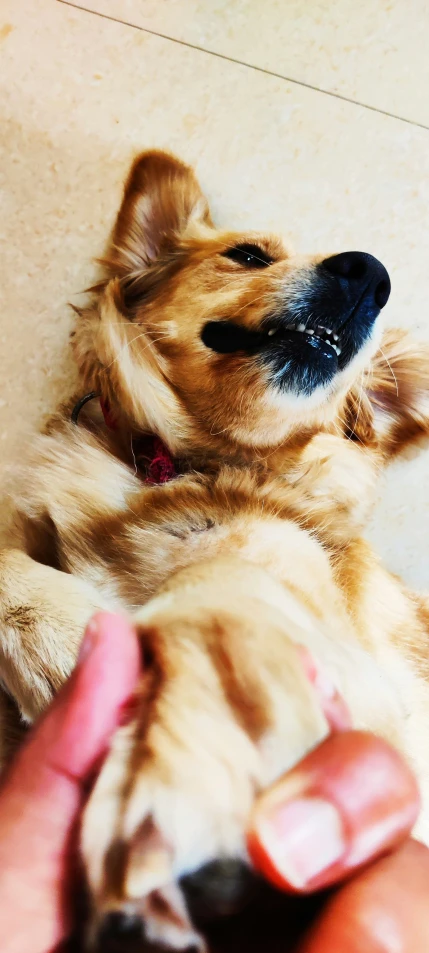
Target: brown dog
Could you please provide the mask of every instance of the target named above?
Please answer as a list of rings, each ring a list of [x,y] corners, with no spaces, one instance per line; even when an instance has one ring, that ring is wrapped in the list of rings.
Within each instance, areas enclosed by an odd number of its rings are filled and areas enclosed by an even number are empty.
[[[429,761],[426,751],[426,727],[429,714],[428,603],[388,574],[361,536],[379,468],[429,428],[429,352],[398,331],[382,336],[379,315],[389,296],[390,284],[385,268],[368,254],[353,252],[318,260],[293,256],[276,236],[217,232],[193,172],[173,157],[153,151],[134,162],[104,265],[104,277],[79,317],[74,343],[83,389],[100,396],[105,421],[93,401],[70,421],[73,402],[62,410],[37,441],[17,501],[24,544],[0,555],[0,670],[2,680],[26,720],[34,720],[72,669],[84,625],[97,607],[132,612],[141,637],[144,671],[132,722],[117,732],[84,817],[82,843],[93,907],[93,936],[119,913],[144,921],[146,939],[177,950],[205,944],[190,916],[179,881],[213,861],[247,860],[245,833],[254,797],[328,733],[328,725],[303,667],[299,646],[305,646],[347,701],[355,725],[385,735],[407,755],[418,774],[425,803],[419,833],[429,842]]]

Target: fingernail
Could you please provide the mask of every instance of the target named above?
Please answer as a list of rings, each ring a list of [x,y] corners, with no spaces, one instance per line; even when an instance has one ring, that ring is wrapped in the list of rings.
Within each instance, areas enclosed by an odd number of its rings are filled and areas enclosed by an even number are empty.
[[[346,848],[342,819],[337,810],[330,802],[316,797],[304,797],[279,806],[270,817],[260,821],[258,825],[258,836],[272,863],[285,881],[294,888],[302,890],[344,856]]]
[[[92,651],[97,643],[99,635],[99,627],[96,618],[92,618],[87,625],[77,658],[77,665],[83,663]]]

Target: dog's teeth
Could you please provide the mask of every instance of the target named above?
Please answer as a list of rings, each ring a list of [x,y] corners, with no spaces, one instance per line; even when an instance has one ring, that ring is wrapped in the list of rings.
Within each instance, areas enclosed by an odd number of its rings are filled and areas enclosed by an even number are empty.
[[[289,324],[286,326],[286,330],[295,330],[295,325],[293,324]]]
[[[338,346],[334,345],[332,345],[333,348],[338,356],[340,356],[341,352],[341,350]]]
[[[298,331],[300,332],[304,332],[305,330],[305,325],[302,323],[300,323],[297,328]]]
[[[314,335],[314,330],[310,329],[308,329],[306,333],[311,336]]]
[[[338,334],[333,334],[333,339],[336,343],[339,339],[339,338]]]
[[[268,336],[272,336],[276,333],[276,329],[270,329],[268,332]]]
[[[327,336],[331,336],[333,332],[332,331],[331,329],[325,329],[325,332]]]

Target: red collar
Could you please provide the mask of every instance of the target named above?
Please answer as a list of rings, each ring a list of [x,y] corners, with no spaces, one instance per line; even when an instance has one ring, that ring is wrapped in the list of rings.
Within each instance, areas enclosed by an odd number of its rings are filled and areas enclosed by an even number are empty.
[[[132,448],[135,461],[138,468],[144,476],[144,483],[152,485],[160,485],[168,482],[179,474],[170,451],[158,436],[151,434],[144,434],[132,440]],[[108,399],[100,398],[100,404],[104,419],[107,427],[112,430],[118,429],[118,424]]]
[[[145,476],[144,483],[154,485],[160,485],[168,482],[178,475],[175,463],[168,449],[158,436],[149,434],[138,437],[133,442],[133,451],[138,469],[142,471]]]

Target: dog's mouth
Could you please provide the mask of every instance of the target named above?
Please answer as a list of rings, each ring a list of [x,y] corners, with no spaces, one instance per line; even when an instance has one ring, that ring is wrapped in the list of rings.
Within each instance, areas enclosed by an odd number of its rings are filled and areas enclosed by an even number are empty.
[[[341,354],[340,335],[331,328],[319,325],[312,329],[306,324],[273,324],[267,322],[263,330],[257,331],[250,330],[243,326],[231,321],[214,321],[206,324],[202,332],[202,340],[205,345],[219,354],[230,354],[245,353],[249,355],[257,354],[270,345],[290,342],[297,343],[301,346],[307,344],[315,348],[335,353],[338,358]]]
[[[298,321],[272,319],[272,323],[265,331],[265,341],[259,348],[259,360],[269,372],[271,383],[283,391],[289,391],[308,397],[318,388],[326,388],[332,383],[336,375],[344,370],[371,339],[381,308],[375,304],[373,296],[363,293],[348,311],[338,310],[328,301],[315,297],[314,308],[309,308],[308,316]]]
[[[369,329],[362,326],[355,328],[353,319],[335,328],[329,326],[328,320],[310,327],[310,321],[295,323],[274,319],[265,322],[262,330],[254,331],[229,321],[210,322],[204,327],[202,335],[203,343],[218,354],[254,357],[259,365],[268,372],[270,383],[283,391],[289,390],[309,396],[318,386],[327,386],[337,373],[345,367],[363,344],[369,333]]]
[[[331,328],[319,325],[314,328],[308,327],[305,324],[301,323],[297,325],[291,324],[287,325],[283,332],[283,338],[289,338],[294,344],[294,337],[296,337],[296,343],[300,346],[309,346],[328,356],[336,355],[337,359],[341,357],[342,350],[340,341],[341,335]],[[267,338],[273,338],[280,335],[279,329],[273,328],[267,332]]]
[[[348,325],[333,327],[325,319],[324,323],[316,323],[310,327],[310,322],[291,323],[270,327],[267,332],[265,346],[260,350],[259,359],[264,368],[268,370],[270,382],[282,391],[291,391],[306,397],[319,387],[329,385],[337,374],[346,366],[365,340],[359,333],[359,340],[352,341]]]
[[[330,326],[328,320],[310,325],[310,321],[294,323],[274,318],[266,321],[260,331],[254,331],[230,321],[209,322],[204,328],[202,334],[203,343],[212,350],[221,355],[232,355],[256,358],[258,364],[268,370],[271,383],[280,388],[309,393],[319,385],[329,383],[337,372],[343,369],[362,345],[369,332],[366,327],[354,328],[353,316],[341,325],[337,323],[337,328]]]

